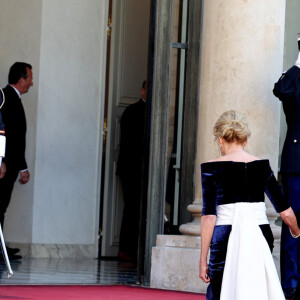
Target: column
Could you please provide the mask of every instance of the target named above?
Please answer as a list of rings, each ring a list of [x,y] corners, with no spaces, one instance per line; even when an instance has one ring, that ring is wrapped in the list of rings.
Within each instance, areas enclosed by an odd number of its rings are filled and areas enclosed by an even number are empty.
[[[195,184],[195,202],[187,208],[195,217],[194,223],[182,225],[180,229],[182,233],[192,235],[200,235],[200,229],[199,225],[202,205],[200,164],[208,160],[215,159],[218,155],[218,147],[214,144],[213,127],[217,119],[223,112],[233,109],[244,113],[248,120],[250,129],[252,133],[246,150],[256,156],[269,159],[275,175],[278,167],[280,103],[273,95],[272,90],[282,71],[285,21],[285,0],[252,1],[230,0],[223,1],[219,0],[204,1],[202,44],[198,135],[197,146]],[[277,214],[267,199],[267,211],[269,218],[274,219]],[[276,235],[280,232],[275,230]]]

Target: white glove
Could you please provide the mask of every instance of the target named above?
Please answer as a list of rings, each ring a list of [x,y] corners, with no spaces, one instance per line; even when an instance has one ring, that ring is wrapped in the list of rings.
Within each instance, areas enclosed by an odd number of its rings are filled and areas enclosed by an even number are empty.
[[[0,135],[0,157],[4,157],[5,155],[5,149],[6,141],[6,137],[2,135]]]

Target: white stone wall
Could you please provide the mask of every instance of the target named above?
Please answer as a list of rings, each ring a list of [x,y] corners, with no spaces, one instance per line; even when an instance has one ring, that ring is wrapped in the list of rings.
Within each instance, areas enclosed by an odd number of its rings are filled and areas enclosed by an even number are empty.
[[[26,154],[28,166],[31,173],[31,181],[27,184],[23,186],[16,182],[11,202],[6,215],[5,226],[5,234],[6,240],[26,243],[30,243],[32,239],[33,207],[34,205],[34,189],[35,175],[34,171],[35,165],[36,141],[37,111],[39,83],[39,73],[40,57],[42,5],[42,1],[38,0],[27,0],[25,6],[25,1],[15,0],[8,1],[4,0],[0,0],[0,67],[0,87],[6,87],[8,80],[8,74],[10,66],[17,61],[24,61],[30,63],[33,67],[34,86],[32,86],[27,94],[22,95],[22,100],[27,118],[27,149]]]
[[[23,99],[28,123],[28,135],[27,158],[32,176],[30,184],[21,187],[17,184],[7,216],[6,236],[8,241],[15,243],[82,245],[92,246],[97,245],[97,240],[99,216],[101,155],[102,151],[102,136],[104,87],[106,55],[107,0],[87,0],[83,1],[67,0],[25,0],[14,0],[10,1],[0,0],[0,31],[1,47],[0,60],[1,64],[0,77],[2,86],[6,79],[9,65],[16,60],[22,60],[32,63],[35,85]]]
[[[35,204],[33,218],[33,243],[68,244],[95,244],[98,230],[99,203],[100,199],[99,190],[100,181],[99,168],[101,164],[100,153],[103,105],[101,101],[104,95],[106,24],[106,1],[90,0],[86,1],[56,0],[48,1],[44,0],[43,5],[40,78],[37,133],[37,145],[34,193]]]

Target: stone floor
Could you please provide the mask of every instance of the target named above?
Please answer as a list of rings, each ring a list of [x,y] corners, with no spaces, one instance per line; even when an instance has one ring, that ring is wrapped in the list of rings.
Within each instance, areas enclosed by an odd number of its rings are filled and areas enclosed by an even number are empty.
[[[136,284],[137,280],[137,271],[134,265],[130,263],[113,260],[81,259],[23,259],[11,261],[11,265],[14,275],[12,278],[7,279],[7,271],[4,262],[0,262],[0,284],[47,284],[129,284]]]

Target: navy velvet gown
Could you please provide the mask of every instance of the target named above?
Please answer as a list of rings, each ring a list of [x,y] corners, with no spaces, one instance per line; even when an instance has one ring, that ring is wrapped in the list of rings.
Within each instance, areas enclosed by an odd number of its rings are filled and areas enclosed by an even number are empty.
[[[257,160],[249,163],[228,161],[219,161],[204,163],[201,166],[202,182],[203,204],[202,215],[216,215],[216,207],[220,205],[241,202],[264,202],[264,192],[268,196],[277,212],[281,212],[289,208],[288,202],[284,198],[271,168],[268,160]],[[218,300],[220,297],[221,288],[228,241],[231,230],[231,225],[219,225],[215,226],[210,247],[209,276],[211,280],[207,290],[207,299],[212,300]],[[272,252],[274,239],[269,223],[263,225],[259,225]]]

